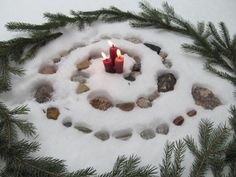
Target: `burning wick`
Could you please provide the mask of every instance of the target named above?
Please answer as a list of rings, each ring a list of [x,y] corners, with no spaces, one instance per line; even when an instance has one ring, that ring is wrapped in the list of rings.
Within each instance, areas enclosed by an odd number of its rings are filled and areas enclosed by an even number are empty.
[[[121,52],[118,48],[116,52],[116,53],[119,58],[121,56]]]

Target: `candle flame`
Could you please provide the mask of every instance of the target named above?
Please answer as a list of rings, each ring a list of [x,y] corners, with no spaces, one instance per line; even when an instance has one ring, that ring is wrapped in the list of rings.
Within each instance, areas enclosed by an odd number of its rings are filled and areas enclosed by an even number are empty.
[[[121,56],[121,52],[118,48],[116,52],[118,57]]]
[[[109,40],[107,41],[110,47],[114,45],[115,44],[111,41]]]
[[[107,58],[106,54],[103,52],[101,52],[101,54],[103,58],[103,59]]]

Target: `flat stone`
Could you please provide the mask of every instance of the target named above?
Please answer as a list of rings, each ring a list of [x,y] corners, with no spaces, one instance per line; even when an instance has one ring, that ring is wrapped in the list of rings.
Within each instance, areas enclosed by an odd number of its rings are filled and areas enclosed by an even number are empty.
[[[114,136],[115,138],[121,140],[125,141],[131,138],[132,134],[132,132],[130,131],[123,130],[125,131],[120,130],[122,131],[118,131]]]
[[[187,114],[189,117],[192,117],[196,115],[197,113],[197,111],[195,110],[190,110],[192,111],[188,111]]]
[[[167,92],[175,89],[174,88],[174,87],[176,83],[176,79],[174,75],[171,73],[165,73],[167,74],[163,74],[158,77],[158,91],[161,92]]]
[[[140,72],[141,70],[141,63],[137,63],[137,62],[133,65],[132,70],[133,71]]]
[[[80,75],[74,75],[71,77],[71,81],[76,82],[82,83],[82,84],[86,83],[87,79],[86,81],[86,78]]]
[[[150,129],[147,129],[143,130],[140,134],[140,136],[144,139],[148,140],[149,139],[153,139],[156,135],[154,130]]]
[[[105,111],[113,106],[112,102],[107,98],[105,97],[97,97],[93,99],[90,101],[90,104],[95,108],[100,110]]]
[[[50,119],[57,120],[59,115],[60,115],[59,109],[55,107],[49,107],[51,108],[47,108],[47,118]]]
[[[107,132],[109,131],[102,130],[97,132],[94,134],[94,136],[103,141],[105,141],[109,139],[110,137],[109,133]]]
[[[66,127],[71,127],[72,126],[72,122],[68,121],[64,121],[66,122],[63,122],[63,125]]]
[[[136,101],[136,104],[141,108],[147,108],[152,107],[152,104],[150,100],[146,98],[142,97],[140,98]]]
[[[129,76],[124,77],[126,80],[131,81],[135,81],[136,80],[134,76],[131,74],[127,75]]]
[[[153,44],[147,43],[143,43],[145,46],[156,52],[158,53],[156,54],[159,54],[161,50],[162,49],[158,46]]]
[[[49,65],[42,67],[39,71],[40,74],[53,74],[57,72],[57,68],[54,66]]]
[[[79,94],[86,92],[90,90],[88,86],[84,84],[79,84],[79,85],[76,92]]]
[[[53,91],[54,91],[52,86],[49,84],[44,84],[38,87],[34,96],[36,100],[38,103],[42,103],[50,101],[52,96]]]
[[[169,128],[168,124],[164,123],[159,125],[158,125],[156,129],[156,132],[159,134],[163,134],[164,135],[168,134],[169,130]]]
[[[159,97],[160,95],[161,94],[157,91],[154,91],[153,93],[148,96],[148,100],[152,102],[153,101]]]
[[[181,116],[179,116],[175,118],[173,122],[175,125],[179,126],[183,124],[184,120],[185,119]]]
[[[82,133],[88,134],[92,132],[93,131],[89,128],[81,125],[77,125],[73,127],[79,131],[84,132]]]
[[[86,69],[90,66],[91,62],[87,59],[88,60],[85,60],[77,65],[78,70],[82,70]]]
[[[116,108],[117,107],[122,110],[125,111],[132,111],[135,105],[135,103],[133,102],[128,102],[126,103],[116,104]]]
[[[203,108],[212,110],[216,107],[222,104],[218,97],[216,97],[212,91],[206,88],[195,86],[193,86],[192,89],[192,95],[196,105],[202,106]]]

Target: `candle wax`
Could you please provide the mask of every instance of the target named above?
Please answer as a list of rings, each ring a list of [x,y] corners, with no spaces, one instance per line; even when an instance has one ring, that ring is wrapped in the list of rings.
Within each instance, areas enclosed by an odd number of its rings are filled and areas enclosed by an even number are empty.
[[[104,68],[105,66],[105,71],[111,73],[113,72],[113,68],[112,61],[110,58],[107,58],[103,60]]]
[[[115,69],[116,73],[122,73],[123,71],[124,56],[117,56],[115,60]]]
[[[117,50],[118,48],[113,45],[112,46],[111,48],[110,46],[110,59],[111,57],[113,68],[115,64],[115,60],[117,56]]]

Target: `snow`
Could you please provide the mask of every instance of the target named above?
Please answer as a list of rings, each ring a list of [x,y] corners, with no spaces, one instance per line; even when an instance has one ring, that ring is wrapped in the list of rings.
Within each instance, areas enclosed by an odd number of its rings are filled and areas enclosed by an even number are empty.
[[[41,143],[41,149],[37,155],[54,157],[66,160],[69,170],[74,170],[92,166],[100,172],[105,172],[111,169],[117,157],[124,154],[128,156],[134,153],[142,158],[142,164],[152,164],[158,166],[162,158],[164,144],[168,141],[174,141],[190,135],[197,139],[198,133],[198,124],[202,118],[206,118],[218,124],[226,122],[230,105],[234,104],[233,94],[234,88],[228,81],[219,78],[203,69],[203,63],[200,57],[184,53],[181,48],[181,44],[192,41],[183,36],[161,30],[149,29],[133,29],[126,23],[117,23],[115,24],[96,24],[80,32],[73,28],[68,28],[63,31],[64,35],[39,50],[34,59],[29,61],[23,66],[26,71],[25,76],[19,78],[14,76],[12,80],[12,91],[1,95],[1,100],[11,107],[23,104],[27,104],[32,111],[26,117],[37,126],[38,136],[33,139]],[[8,21],[20,21],[36,23],[43,23],[42,12],[59,12],[68,14],[70,9],[79,10],[93,10],[112,5],[129,10],[138,11],[138,1],[113,0],[93,1],[72,0],[65,3],[61,0],[56,2],[43,0],[39,1],[21,0],[22,1],[1,0],[0,39],[5,40],[15,37],[16,34],[7,32],[3,27]],[[70,77],[76,70],[76,64],[87,58],[91,52],[104,52],[108,54],[109,46],[106,41],[100,38],[105,35],[110,36],[112,41],[119,47],[130,51],[141,58],[142,72],[134,82],[129,82],[123,78],[123,74],[109,74],[105,72],[101,58],[93,59],[90,67],[86,71],[90,76],[87,83],[91,91],[81,94],[75,94],[78,83],[70,81]],[[194,23],[201,21],[217,23],[221,20],[225,22],[232,35],[236,30],[236,22],[232,17],[236,15],[234,9],[236,2],[232,0],[228,0],[227,3],[220,0],[197,1],[181,0],[168,0],[169,4],[173,5],[177,13]],[[108,96],[115,103],[134,101],[141,96],[145,96],[157,89],[156,78],[163,72],[171,72],[178,78],[174,91],[163,93],[153,103],[153,107],[146,109],[135,107],[133,111],[126,113],[116,108],[112,108],[105,112],[97,110],[90,106],[89,101],[90,97],[102,95]],[[204,109],[194,103],[191,93],[191,89],[193,84],[199,84],[212,90],[222,101],[223,105],[216,107],[213,111]],[[168,53],[168,58],[173,64],[172,68],[168,69],[163,65],[159,56],[142,44],[135,44],[123,39],[127,37],[136,36],[146,42],[157,44]],[[53,101],[41,104],[37,103],[33,98],[35,90],[39,83],[50,82],[54,88]],[[57,64],[58,70],[56,74],[50,75],[43,75],[38,73],[39,68],[46,64],[52,64],[52,59],[56,57],[62,52],[69,49],[81,43],[87,46],[75,49],[69,55],[62,57],[62,61]],[[138,134],[145,128],[155,128],[162,122],[168,123],[171,131],[166,135],[156,134],[156,138],[149,140],[142,139]],[[58,107],[61,113],[57,121],[47,119],[44,111],[51,106]],[[125,141],[117,140],[112,135],[119,130],[130,130],[133,134],[129,140]],[[109,140],[103,142],[94,137],[93,133],[100,130],[107,130],[111,136]],[[90,134],[84,134],[73,128],[77,124],[86,125],[94,131]],[[125,55],[124,73],[129,73],[134,61],[132,57]],[[173,119],[181,114],[186,120],[182,126],[176,126],[172,123]],[[194,118],[187,117],[186,112],[191,109],[196,109],[198,113]],[[188,154],[184,163],[187,169],[191,166],[192,157]],[[71,128],[67,128],[62,125],[63,120],[71,120],[73,124]],[[162,1],[148,1],[157,7],[161,6]]]

